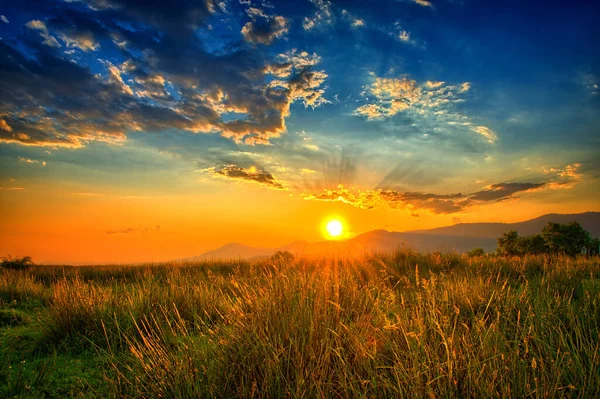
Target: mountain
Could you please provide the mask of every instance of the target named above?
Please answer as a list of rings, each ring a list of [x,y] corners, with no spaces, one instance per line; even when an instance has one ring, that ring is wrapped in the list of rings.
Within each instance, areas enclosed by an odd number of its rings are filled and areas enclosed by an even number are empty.
[[[385,230],[375,230],[367,232],[346,240],[338,241],[323,241],[312,243],[305,241],[296,241],[284,246],[276,248],[256,248],[237,243],[232,243],[197,256],[185,259],[187,261],[221,259],[247,259],[267,257],[278,251],[288,251],[298,255],[307,256],[319,256],[337,254],[343,256],[357,256],[370,252],[390,251],[403,246],[408,246],[423,251],[452,251],[464,252],[477,248],[482,248],[488,252],[496,249],[498,237],[511,230],[516,230],[521,235],[528,235],[539,233],[548,222],[565,223],[576,221],[594,237],[600,237],[600,212],[587,212],[578,214],[550,214],[526,221],[515,223],[462,223],[450,226],[424,230],[418,230],[403,232],[392,232]]]
[[[248,259],[252,258],[270,256],[275,250],[268,248],[252,247],[238,243],[230,243],[214,250],[206,252],[200,255],[184,259],[182,260],[189,261],[212,260],[219,259]]]
[[[450,226],[431,229],[414,231],[412,233],[452,236],[499,238],[502,234],[511,230],[515,230],[521,235],[530,235],[538,233],[550,222],[565,224],[574,221],[578,222],[583,228],[589,232],[592,237],[600,237],[600,212],[588,212],[577,214],[550,214],[526,221],[515,223],[462,223]]]

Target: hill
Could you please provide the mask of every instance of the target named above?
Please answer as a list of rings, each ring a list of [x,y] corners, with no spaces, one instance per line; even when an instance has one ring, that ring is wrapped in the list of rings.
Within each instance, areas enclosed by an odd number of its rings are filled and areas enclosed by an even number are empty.
[[[298,255],[309,256],[321,256],[336,253],[343,256],[357,256],[369,252],[377,252],[388,251],[404,246],[412,247],[421,251],[452,251],[465,252],[475,248],[482,248],[488,252],[496,249],[498,237],[507,231],[516,230],[521,235],[528,235],[539,233],[548,222],[567,223],[574,221],[578,222],[594,237],[600,237],[600,212],[588,212],[577,214],[550,214],[526,221],[515,223],[462,223],[454,225],[426,230],[418,230],[403,232],[392,232],[385,230],[373,230],[343,241],[323,241],[312,243],[305,241],[296,241],[278,248],[256,248],[237,243],[232,243],[194,257],[184,259],[185,261],[240,258],[249,259],[267,257],[278,251],[288,251]]]
[[[578,222],[583,228],[589,232],[592,237],[600,237],[600,212],[587,212],[578,214],[550,214],[526,221],[514,223],[462,223],[450,226],[424,230],[413,231],[413,233],[450,236],[479,237],[496,238],[511,230],[515,230],[521,235],[529,235],[539,233],[549,222],[560,223],[562,224],[574,221]]]

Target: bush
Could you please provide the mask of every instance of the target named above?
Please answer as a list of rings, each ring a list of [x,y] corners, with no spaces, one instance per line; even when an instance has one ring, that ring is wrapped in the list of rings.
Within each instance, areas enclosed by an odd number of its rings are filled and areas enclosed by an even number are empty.
[[[1,264],[2,268],[8,269],[19,270],[25,270],[29,268],[34,265],[32,258],[28,256],[23,257],[11,258],[10,256],[7,258],[3,258],[3,259]]]
[[[467,256],[470,257],[475,257],[484,256],[485,254],[485,250],[482,248],[476,248],[472,250],[468,252],[467,251]]]
[[[295,257],[291,252],[287,251],[277,251],[270,258],[271,262],[278,264],[288,264],[294,261]]]

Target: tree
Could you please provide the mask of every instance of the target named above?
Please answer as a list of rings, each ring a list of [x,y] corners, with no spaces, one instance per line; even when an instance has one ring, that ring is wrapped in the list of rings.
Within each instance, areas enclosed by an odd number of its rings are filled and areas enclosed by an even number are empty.
[[[600,239],[596,238],[594,238],[589,240],[586,250],[586,255],[589,256],[599,256],[600,250]]]
[[[565,254],[573,257],[582,252],[582,250],[586,248],[590,241],[589,233],[576,222],[572,222],[568,224],[561,224],[549,222],[547,226],[542,230],[541,234],[550,252],[558,254]]]
[[[8,258],[3,258],[1,264],[2,268],[17,270],[25,270],[29,268],[34,265],[32,258],[28,256],[22,257],[13,258],[9,256]]]
[[[500,255],[511,256],[518,255],[520,254],[519,241],[519,236],[517,231],[513,230],[507,233],[504,233],[502,237],[498,238],[498,252]]]
[[[533,234],[535,235],[520,237],[517,244],[520,253],[525,254],[542,254],[548,252],[548,248],[544,239],[540,234]]]

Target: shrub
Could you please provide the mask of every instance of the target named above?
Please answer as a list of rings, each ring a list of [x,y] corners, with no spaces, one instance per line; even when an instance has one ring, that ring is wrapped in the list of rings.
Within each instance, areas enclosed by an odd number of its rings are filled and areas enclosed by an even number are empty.
[[[485,254],[485,250],[482,248],[476,248],[472,250],[468,252],[467,251],[467,256],[470,257],[475,257],[484,256]]]
[[[28,256],[13,258],[9,256],[8,258],[3,258],[2,262],[1,264],[2,268],[17,270],[25,270],[29,268],[34,265],[32,258]]]
[[[287,251],[277,251],[272,255],[270,259],[273,263],[282,264],[288,264],[294,261],[295,257],[291,252]]]

